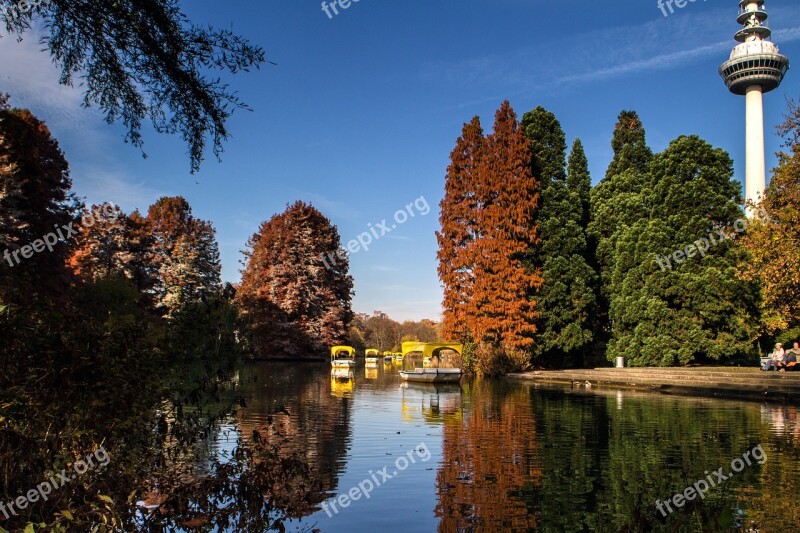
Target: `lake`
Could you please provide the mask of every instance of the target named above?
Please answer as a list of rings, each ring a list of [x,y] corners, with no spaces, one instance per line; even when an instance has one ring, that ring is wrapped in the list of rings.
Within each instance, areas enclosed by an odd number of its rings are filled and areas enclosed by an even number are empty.
[[[333,376],[327,363],[252,363],[239,370],[237,380],[247,402],[220,431],[209,449],[219,452],[232,447],[237,434],[247,438],[256,431],[285,453],[305,457],[315,480],[313,511],[286,524],[289,530],[318,528],[323,531],[665,531],[800,531],[800,466],[800,424],[796,407],[700,398],[675,397],[622,390],[551,387],[497,380],[474,380],[448,386],[402,384],[398,371],[403,367],[421,366],[421,362],[410,359],[366,368],[362,360],[352,373]]]

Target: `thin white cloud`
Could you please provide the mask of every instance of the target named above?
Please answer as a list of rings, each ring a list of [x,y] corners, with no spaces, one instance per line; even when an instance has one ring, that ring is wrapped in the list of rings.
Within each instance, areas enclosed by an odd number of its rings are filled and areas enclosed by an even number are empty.
[[[129,212],[135,209],[145,212],[149,206],[162,196],[169,196],[169,192],[155,189],[147,185],[142,180],[136,181],[124,172],[105,167],[101,167],[90,164],[77,164],[72,166],[71,171],[75,191],[89,203],[95,203],[112,202]]]
[[[576,75],[562,77],[558,81],[563,83],[584,82],[593,81],[631,73],[640,73],[653,70],[666,70],[680,65],[684,65],[689,61],[711,56],[718,56],[723,52],[732,48],[734,44],[729,40],[716,43],[659,55],[643,60],[626,62],[610,67],[596,70]],[[779,43],[786,43],[795,41],[800,39],[800,27],[795,27],[774,32],[774,40]]]
[[[47,52],[42,51],[43,45],[39,43],[40,35],[34,28],[26,33],[21,41],[8,36],[0,38],[0,55],[3,59],[0,74],[0,91],[10,93],[12,97],[11,104],[16,107],[29,109],[38,117],[45,121],[52,129],[62,130],[84,130],[90,120],[89,112],[82,107],[83,96],[80,87],[59,85],[59,70],[53,65]]]
[[[727,7],[674,15],[666,19],[661,17],[639,25],[603,28],[577,35],[555,36],[537,44],[506,53],[471,58],[455,63],[429,63],[421,74],[422,80],[442,86],[467,87],[475,90],[477,94],[445,109],[464,108],[525,94],[561,91],[571,85],[590,83],[615,77],[676,68],[701,59],[718,56],[720,63],[735,44],[732,36],[736,29],[735,17]],[[774,41],[779,45],[800,39],[800,8],[793,6],[771,11],[783,26],[773,33]]]

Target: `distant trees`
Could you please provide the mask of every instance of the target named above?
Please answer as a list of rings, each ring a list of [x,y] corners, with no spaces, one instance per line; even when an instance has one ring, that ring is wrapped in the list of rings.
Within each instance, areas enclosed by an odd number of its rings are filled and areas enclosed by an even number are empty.
[[[297,202],[263,224],[248,242],[245,265],[237,296],[243,320],[243,333],[251,353],[257,357],[314,358],[324,356],[329,346],[344,343],[348,337],[348,326],[352,319],[351,305],[353,281],[348,272],[349,262],[345,254],[340,252],[341,244],[336,227],[314,207],[303,202]],[[338,254],[340,260],[328,265],[323,260],[330,254]]]
[[[350,345],[359,350],[374,348],[380,351],[399,351],[403,341],[435,342],[441,340],[437,329],[438,325],[430,320],[425,319],[418,321],[406,321],[400,323],[388,317],[374,316],[364,319],[354,319],[350,332]]]
[[[506,100],[496,114],[493,132],[484,138],[477,118],[467,124],[451,156],[451,164],[448,170],[446,195],[442,202],[442,228],[439,234],[439,273],[445,289],[444,307],[445,335],[458,333],[465,342],[474,341],[492,348],[479,352],[490,357],[495,353],[511,353],[523,367],[527,358],[521,350],[530,350],[535,332],[536,303],[528,298],[541,283],[541,276],[527,264],[536,240],[535,214],[538,198],[538,182],[531,174],[531,155],[530,146],[510,105]]]
[[[566,140],[565,135],[555,115],[540,106],[522,116],[521,126],[532,147],[531,169],[540,182],[540,207],[536,217],[540,238],[533,255],[532,266],[542,271],[542,285],[534,295],[540,315],[537,321],[536,352],[540,362],[547,365],[568,366],[583,360],[583,353],[593,340],[592,319],[595,303],[595,273],[588,263],[588,248],[586,230],[588,219],[588,194],[591,187],[587,163],[580,141],[576,140],[570,157],[569,176],[566,168]]]

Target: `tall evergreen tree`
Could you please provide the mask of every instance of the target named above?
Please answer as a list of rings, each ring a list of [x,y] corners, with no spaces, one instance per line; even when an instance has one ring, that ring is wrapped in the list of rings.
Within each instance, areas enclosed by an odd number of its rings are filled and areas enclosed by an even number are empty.
[[[630,200],[646,211],[642,219],[617,229],[615,255],[609,291],[613,335],[608,347],[609,360],[622,355],[631,366],[668,365],[717,362],[752,354],[756,330],[756,309],[757,293],[754,284],[737,279],[736,267],[742,258],[741,247],[729,239],[721,239],[718,234],[708,235],[714,230],[732,234],[733,223],[743,215],[738,205],[741,200],[739,184],[733,180],[732,162],[727,154],[695,136],[678,138],[663,152],[653,159],[643,180],[645,186]]]
[[[568,160],[567,173],[567,188],[576,195],[580,203],[581,220],[580,225],[584,232],[588,231],[588,227],[590,219],[591,183],[591,177],[589,172],[588,161],[582,144],[579,138],[576,138],[573,143]]]
[[[253,354],[261,358],[279,357],[312,358],[324,356],[329,346],[345,342],[349,334],[348,326],[352,319],[351,305],[353,281],[348,273],[349,261],[341,246],[337,228],[312,205],[297,202],[263,224],[248,242],[245,266],[237,295],[243,319],[243,333]]]
[[[588,229],[590,252],[595,258],[600,279],[600,288],[598,296],[598,319],[600,323],[600,334],[606,338],[610,332],[610,322],[608,316],[610,301],[609,290],[615,257],[616,235],[619,230],[630,226],[647,214],[639,201],[639,195],[644,185],[644,174],[652,157],[652,152],[646,143],[644,127],[637,113],[633,111],[621,111],[612,138],[614,157],[607,170],[605,178],[591,190],[591,219]]]
[[[532,148],[531,166],[542,184],[541,203],[537,216],[541,237],[534,258],[534,266],[541,268],[543,283],[535,294],[540,315],[538,321],[537,350],[542,362],[548,365],[573,364],[581,352],[592,340],[590,311],[594,304],[594,272],[586,261],[587,249],[585,228],[581,225],[585,216],[580,191],[569,189],[567,175],[565,171],[566,155],[565,135],[555,115],[540,106],[523,116],[522,125]],[[580,176],[572,176],[572,182],[584,185]],[[588,169],[583,173],[588,180]]]
[[[474,117],[464,128],[450,156],[451,160],[445,179],[445,195],[441,202],[440,222],[441,230],[437,232],[438,250],[438,274],[444,288],[443,309],[443,333],[446,338],[470,342],[473,333],[468,329],[467,309],[474,287],[474,267],[471,255],[477,231],[476,225],[477,203],[476,193],[478,165],[481,160],[484,142],[484,134],[478,117]]]
[[[496,114],[493,132],[486,138],[484,154],[478,166],[476,236],[471,257],[474,262],[474,292],[467,311],[476,340],[511,350],[531,349],[536,331],[537,304],[528,297],[542,282],[540,272],[531,270],[526,262],[536,241],[536,229],[534,219],[538,202],[538,181],[532,176],[530,167],[531,157],[530,145],[517,121],[517,116],[506,100]]]

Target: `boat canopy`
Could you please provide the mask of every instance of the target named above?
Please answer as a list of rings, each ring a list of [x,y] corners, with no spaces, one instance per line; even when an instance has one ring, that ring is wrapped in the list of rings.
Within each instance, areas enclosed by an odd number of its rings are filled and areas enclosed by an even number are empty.
[[[452,350],[456,352],[460,355],[463,355],[463,345],[459,343],[451,342],[434,343],[414,342],[410,341],[402,343],[402,355],[406,355],[415,352],[422,352],[424,357],[438,357],[443,350]]]
[[[333,346],[331,349],[331,357],[334,358],[338,356],[343,356],[353,358],[355,357],[355,348],[348,346]]]
[[[367,349],[365,353],[365,354],[367,357],[374,356],[378,356],[379,354],[379,350],[375,349]]]

